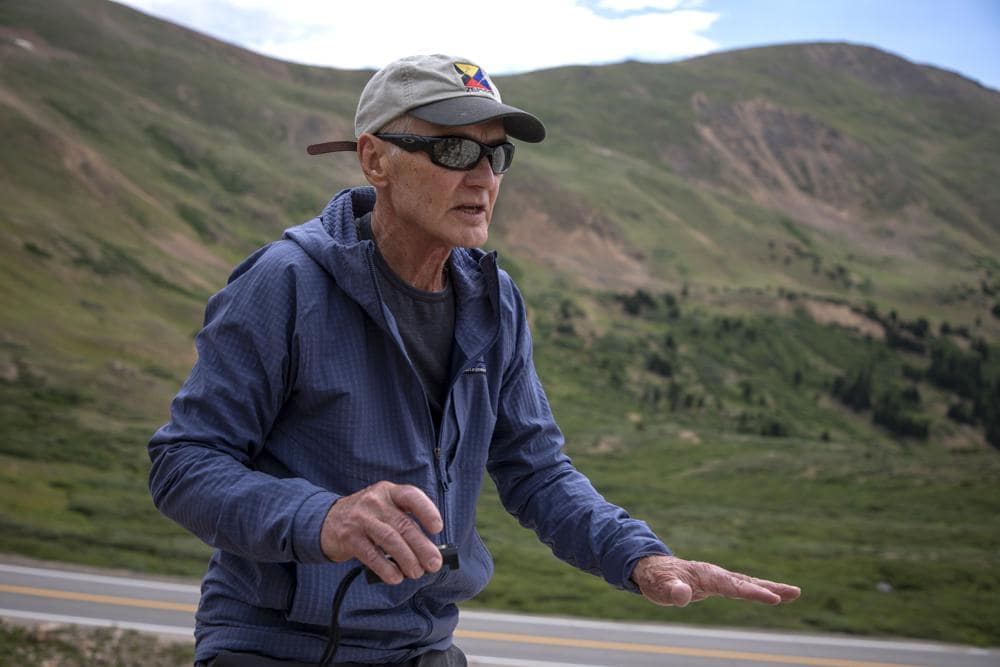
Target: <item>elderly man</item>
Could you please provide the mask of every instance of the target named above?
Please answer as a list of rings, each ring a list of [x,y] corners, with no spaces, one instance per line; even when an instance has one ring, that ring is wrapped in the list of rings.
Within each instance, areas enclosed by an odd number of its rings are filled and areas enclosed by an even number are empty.
[[[490,472],[505,507],[563,560],[659,604],[680,606],[715,594],[772,604],[797,598],[799,589],[676,558],[646,525],[602,498],[562,452],[563,443],[533,365],[525,306],[511,278],[497,267],[495,254],[482,253],[502,177],[515,155],[508,138],[539,143],[546,131],[533,115],[502,103],[496,86],[477,65],[459,57],[421,56],[397,60],[374,75],[361,95],[356,117],[356,141],[311,145],[311,154],[354,149],[370,187],[345,190],[332,199],[318,218],[286,231],[282,239],[256,252],[235,270],[227,286],[210,300],[197,344],[199,359],[172,405],[171,420],[152,438],[150,486],[158,508],[216,548],[203,583],[196,630],[196,659],[206,665],[336,664],[341,665],[463,665],[466,661],[451,639],[458,620],[457,602],[474,597],[490,580],[493,562],[473,526],[483,470]],[[345,585],[358,560],[385,583]],[[459,562],[445,567],[439,545],[455,544]],[[339,586],[335,612],[336,638],[327,637],[332,601]]]

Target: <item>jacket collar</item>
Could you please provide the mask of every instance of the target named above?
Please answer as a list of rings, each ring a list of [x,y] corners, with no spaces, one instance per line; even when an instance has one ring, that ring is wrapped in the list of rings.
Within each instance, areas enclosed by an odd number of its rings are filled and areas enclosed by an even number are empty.
[[[452,251],[451,262],[451,275],[456,295],[455,348],[453,360],[462,368],[492,345],[499,333],[499,285],[496,252],[485,253],[479,250],[457,248]]]
[[[373,241],[359,241],[355,220],[374,208],[375,192],[372,187],[345,189],[335,195],[326,206],[318,219],[286,231],[285,237],[296,242],[332,275],[339,288],[360,305],[371,318],[395,338],[399,338],[397,329],[390,324],[376,286]],[[463,367],[492,344],[499,332],[499,280],[495,252],[487,253],[477,249],[454,248],[449,259],[450,275],[455,290],[456,308],[455,330],[456,354],[452,357]]]

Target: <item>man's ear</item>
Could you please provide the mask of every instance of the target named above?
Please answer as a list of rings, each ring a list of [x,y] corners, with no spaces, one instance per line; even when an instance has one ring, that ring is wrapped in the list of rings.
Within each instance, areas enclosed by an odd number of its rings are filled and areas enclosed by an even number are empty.
[[[357,154],[361,168],[366,178],[371,185],[377,187],[384,186],[388,181],[387,169],[388,157],[385,149],[385,145],[369,133],[364,133],[358,138],[357,147]]]

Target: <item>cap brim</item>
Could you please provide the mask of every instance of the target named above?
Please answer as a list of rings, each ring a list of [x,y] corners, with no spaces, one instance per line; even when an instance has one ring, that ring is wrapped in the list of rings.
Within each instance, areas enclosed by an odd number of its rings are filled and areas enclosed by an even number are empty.
[[[353,141],[334,141],[310,145],[307,148],[307,152],[311,155],[315,155],[333,152],[346,151],[354,152],[357,148],[357,142]]]
[[[502,119],[507,135],[519,140],[531,143],[541,142],[545,138],[546,132],[544,126],[538,118],[518,108],[497,102],[491,98],[469,95],[465,95],[431,103],[409,110],[408,114],[425,121],[446,126],[472,125],[495,119]]]

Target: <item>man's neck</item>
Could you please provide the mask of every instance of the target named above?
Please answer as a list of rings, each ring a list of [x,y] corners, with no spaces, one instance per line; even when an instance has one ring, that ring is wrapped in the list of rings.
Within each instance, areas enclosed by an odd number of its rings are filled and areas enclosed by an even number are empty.
[[[380,209],[377,203],[371,219],[372,235],[384,260],[398,277],[416,289],[431,292],[443,290],[446,286],[445,269],[452,248],[429,242],[423,235],[414,234],[405,222]]]

